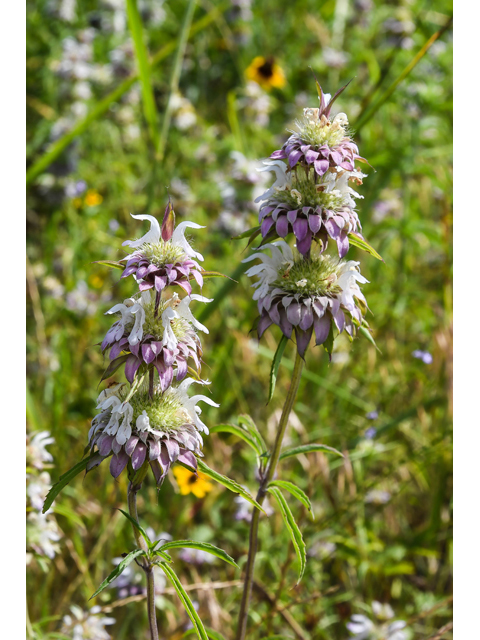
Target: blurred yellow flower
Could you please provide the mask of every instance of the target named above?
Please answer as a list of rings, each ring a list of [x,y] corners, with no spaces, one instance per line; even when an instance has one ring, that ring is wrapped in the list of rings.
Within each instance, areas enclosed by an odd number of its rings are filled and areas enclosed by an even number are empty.
[[[85,205],[89,207],[95,206],[101,204],[103,200],[103,198],[97,191],[93,189],[89,189],[86,194],[85,199]]]
[[[282,88],[286,83],[286,79],[283,70],[279,65],[275,63],[273,58],[265,58],[257,55],[246,70],[246,77],[260,85],[263,89],[278,88]]]
[[[73,204],[76,209],[80,209],[82,205],[82,199],[78,197],[77,197],[73,199]]]
[[[196,474],[183,467],[177,465],[173,469],[173,473],[175,477],[181,494],[186,495],[192,493],[198,498],[202,498],[213,489],[213,486],[206,475],[199,472]]]

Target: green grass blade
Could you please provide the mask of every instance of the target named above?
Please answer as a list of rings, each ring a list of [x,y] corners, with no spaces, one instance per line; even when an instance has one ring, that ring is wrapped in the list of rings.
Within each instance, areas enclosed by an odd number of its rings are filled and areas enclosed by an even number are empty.
[[[280,364],[288,339],[284,334],[279,343],[273,359],[270,374],[270,380],[269,393],[267,403],[268,404],[271,400],[273,396],[276,384],[276,381]]]
[[[234,560],[223,550],[209,543],[193,541],[194,540],[180,540],[178,541],[174,541],[168,542],[161,546],[159,550],[161,552],[177,548],[188,548],[201,550],[211,554],[221,559],[234,567],[238,568],[238,566]]]
[[[161,564],[162,569],[174,587],[189,617],[193,624],[198,637],[201,640],[209,640],[207,633],[188,595],[184,589],[177,575],[169,565],[165,564]]]
[[[210,429],[210,433],[229,433],[235,435],[251,446],[255,451],[257,455],[261,455],[263,451],[259,449],[256,439],[252,437],[250,433],[241,427],[239,426],[227,424],[219,424]]]
[[[224,636],[220,633],[208,627],[205,627],[207,633],[210,640],[225,640]],[[190,629],[184,633],[181,638],[184,639],[189,638],[195,635],[196,635],[196,633],[195,629]]]
[[[304,491],[291,482],[282,480],[273,480],[269,485],[269,487],[278,487],[283,489],[289,492],[296,498],[306,507],[313,517],[312,505],[308,497]]]
[[[100,586],[95,592],[89,599],[90,600],[94,598],[118,577],[124,570],[135,558],[145,555],[145,551],[140,549],[136,549],[128,554],[110,574],[102,583]]]
[[[108,111],[111,105],[119,100],[133,85],[138,79],[139,74],[135,73],[125,80],[114,90],[106,96],[81,120],[67,133],[51,145],[43,155],[31,165],[26,174],[26,186],[30,184],[51,165],[54,161],[69,145],[72,141],[88,129],[92,122],[98,119]],[[193,25],[188,36],[191,37],[205,28],[217,19],[217,17],[230,7],[230,2],[226,2],[213,9]],[[179,40],[175,39],[164,46],[155,54],[151,61],[151,69],[156,66],[175,51]]]
[[[177,92],[181,73],[183,60],[191,24],[196,4],[196,0],[190,0],[185,14],[180,34],[179,41],[169,85],[169,96],[163,119],[162,128],[158,145],[156,146],[157,150],[157,157],[160,161],[163,159],[171,121],[172,107],[172,97]]]
[[[320,444],[311,444],[301,445],[291,449],[286,450],[280,454],[279,461],[296,455],[309,453],[317,451],[325,451],[336,454],[341,457],[344,457],[342,453],[336,449],[332,447],[326,445]]]
[[[275,497],[280,508],[284,522],[290,534],[300,565],[299,575],[297,583],[298,584],[303,576],[306,565],[306,547],[301,532],[285,499],[279,488],[270,486],[267,490],[270,493]]]
[[[147,122],[150,136],[155,148],[157,148],[159,142],[157,124],[157,115],[151,79],[151,68],[148,54],[144,39],[144,31],[136,0],[127,0],[127,16],[130,32],[132,37],[142,93],[144,115]]]

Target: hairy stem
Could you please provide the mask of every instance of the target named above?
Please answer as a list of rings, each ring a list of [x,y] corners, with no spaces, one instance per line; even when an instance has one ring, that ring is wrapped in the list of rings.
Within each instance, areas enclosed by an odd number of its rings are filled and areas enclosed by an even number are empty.
[[[153,567],[149,561],[145,558],[143,568],[145,572],[147,580],[147,606],[151,640],[159,640],[156,617],[155,602],[154,576]],[[141,484],[134,484],[130,483],[128,490],[128,506],[130,515],[138,524],[137,501],[136,496]],[[136,527],[132,525],[135,538],[138,547],[145,551],[149,550],[146,542]]]
[[[298,390],[304,362],[297,351],[291,383],[285,401],[279,423],[275,441],[266,472],[261,482],[256,498],[257,502],[262,505],[265,498],[268,486],[274,476],[281,450],[283,440],[288,423],[288,418],[293,407]],[[259,509],[253,509],[249,539],[249,548],[242,600],[237,631],[236,640],[245,640],[247,627],[248,613],[253,581],[255,560],[258,542],[258,530],[260,514]]]

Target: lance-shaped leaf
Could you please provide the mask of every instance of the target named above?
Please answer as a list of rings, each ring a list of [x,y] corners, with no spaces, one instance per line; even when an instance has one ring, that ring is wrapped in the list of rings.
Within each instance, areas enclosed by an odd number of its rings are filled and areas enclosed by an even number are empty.
[[[130,354],[125,354],[116,358],[110,362],[107,368],[103,374],[100,382],[107,379],[111,376],[125,363],[128,358]]]
[[[243,414],[238,417],[239,424],[244,425],[251,435],[255,438],[262,453],[268,449],[266,444],[258,428],[252,418],[247,414]]]
[[[377,259],[385,262],[378,252],[363,238],[362,238],[357,234],[351,231],[348,235],[349,244],[356,247],[361,249],[367,252],[373,256]]]
[[[338,97],[342,92],[346,89],[353,79],[353,77],[349,82],[336,92],[333,97],[329,102],[324,111],[325,116],[328,118],[330,113],[331,108]]]
[[[220,633],[208,627],[205,627],[207,633],[210,640],[225,640],[224,636]],[[184,633],[181,638],[184,639],[189,638],[197,634],[195,629],[190,629]],[[270,640],[270,635],[269,638]]]
[[[257,501],[243,487],[233,480],[211,469],[200,459],[198,459],[198,470],[221,484],[234,493],[241,495],[245,499],[254,506],[264,513],[266,513]],[[187,468],[195,472],[190,466],[180,463]]]
[[[311,503],[308,497],[304,491],[291,482],[287,481],[279,480],[273,480],[269,485],[269,487],[278,487],[283,489],[289,492],[303,504],[308,510],[311,514],[313,519],[314,516]]]
[[[238,566],[232,558],[223,550],[209,543],[187,540],[180,540],[178,541],[171,541],[166,543],[160,547],[159,551],[164,552],[171,549],[180,548],[189,548],[204,551],[213,555],[223,560],[234,567],[238,568]]]
[[[95,261],[91,263],[94,264],[98,264],[100,265],[109,267],[119,269],[123,271],[125,268],[125,264],[115,261]]]
[[[261,230],[261,226],[260,225],[251,228],[240,234],[231,238],[233,240],[248,238],[250,238],[251,241],[258,236]]]
[[[252,447],[256,454],[260,456],[262,452],[256,439],[247,430],[240,426],[227,424],[221,424],[210,428],[210,433],[230,433],[237,436],[243,440]]]
[[[301,532],[285,499],[279,488],[270,486],[266,490],[276,498],[285,524],[288,530],[298,558],[300,565],[299,575],[297,583],[298,584],[303,576],[306,565],[306,547]]]
[[[121,509],[118,510],[129,520],[136,530],[138,530],[146,542],[149,548],[150,548],[153,544],[148,535],[141,525],[128,513]]]
[[[90,600],[95,597],[117,578],[132,561],[141,556],[146,555],[145,550],[137,549],[127,554],[125,558],[120,562],[110,574],[102,583],[95,593],[88,599]]]
[[[182,585],[178,577],[171,567],[167,564],[161,563],[161,567],[165,574],[171,582],[175,589],[193,625],[199,639],[202,640],[209,640],[207,633],[188,595]]]
[[[279,343],[273,359],[270,374],[270,383],[269,394],[268,398],[267,403],[268,404],[272,398],[274,393],[279,366],[287,343],[289,339],[283,334]]]
[[[341,457],[344,457],[342,453],[336,449],[327,445],[319,444],[312,443],[312,444],[301,445],[287,450],[280,454],[279,460],[285,459],[289,457],[310,453],[318,451],[325,451],[336,454]]]
[[[61,476],[58,481],[51,488],[46,497],[42,512],[45,513],[51,506],[57,496],[61,491],[73,478],[86,469],[88,465],[98,454],[94,453],[87,458],[85,458],[78,463],[68,471]]]
[[[368,328],[368,327],[362,325],[362,326],[359,327],[359,330],[374,347],[381,353],[381,352],[377,345],[376,345],[375,341]]]

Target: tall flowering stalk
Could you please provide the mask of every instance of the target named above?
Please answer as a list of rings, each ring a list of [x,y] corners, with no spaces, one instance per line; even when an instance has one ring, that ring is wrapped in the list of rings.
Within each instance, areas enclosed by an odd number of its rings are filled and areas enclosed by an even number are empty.
[[[344,259],[352,243],[379,257],[362,236],[360,220],[356,211],[356,200],[362,197],[354,190],[366,176],[355,167],[356,160],[365,162],[352,139],[346,113],[331,114],[332,106],[345,87],[332,96],[324,93],[317,82],[320,107],[305,109],[303,119],[297,121],[297,128],[280,150],[274,152],[259,171],[270,171],[275,174],[275,183],[255,200],[260,204],[259,227],[251,230],[250,243],[256,237],[261,237],[259,248],[243,262],[258,261],[245,272],[248,276],[257,277],[253,297],[257,302],[259,315],[256,326],[259,339],[271,325],[278,325],[283,335],[272,365],[272,372],[277,371],[287,340],[292,339],[297,347],[293,374],[280,419],[273,448],[268,454],[268,463],[261,470],[257,501],[261,506],[269,492],[276,498],[290,532],[300,563],[300,579],[305,568],[306,552],[302,537],[280,489],[286,489],[308,506],[308,497],[291,483],[274,480],[289,416],[299,387],[306,352],[313,336],[317,345],[322,345],[331,356],[335,336],[344,331],[351,340],[360,331],[369,336],[365,315],[368,309],[366,300],[359,286],[368,282],[360,272],[359,262]],[[249,608],[258,540],[259,510],[255,509],[251,521],[248,558],[245,573],[245,580],[236,638],[242,640],[246,637]],[[293,235],[295,243],[293,248],[287,241]],[[312,445],[313,451],[324,446]],[[334,250],[328,254],[324,252],[330,247]]]
[[[158,640],[155,603],[154,566],[159,566],[172,583],[185,606],[199,637],[205,640],[207,636],[199,616],[171,566],[172,559],[167,550],[174,548],[194,549],[215,555],[235,566],[235,562],[225,552],[210,544],[186,540],[177,541],[151,540],[139,522],[137,511],[137,495],[150,469],[156,485],[160,488],[171,466],[176,463],[185,466],[193,475],[201,465],[202,477],[212,477],[231,490],[242,495],[254,505],[260,506],[243,488],[227,478],[213,471],[202,460],[203,434],[210,432],[200,417],[201,410],[197,403],[203,402],[215,407],[220,406],[204,394],[190,395],[192,384],[207,385],[207,381],[201,379],[202,349],[200,333],[208,333],[208,329],[196,320],[190,307],[212,301],[192,291],[192,281],[202,287],[204,277],[220,274],[205,271],[198,263],[204,258],[193,249],[185,237],[185,228],[201,229],[199,224],[184,221],[175,228],[175,215],[170,201],[166,209],[162,225],[152,216],[132,216],[137,219],[150,221],[150,230],[138,240],[123,242],[134,251],[118,262],[100,263],[122,269],[122,278],[130,278],[136,289],[130,298],[116,304],[105,313],[115,318],[100,346],[110,362],[101,380],[109,378],[117,371],[123,369],[127,383],[112,383],[99,394],[97,401],[97,411],[88,434],[88,448],[90,455],[61,477],[48,494],[44,507],[45,513],[63,487],[81,470],[89,471],[108,459],[110,472],[115,479],[125,472],[128,476],[128,513],[123,512],[132,524],[137,548],[126,555],[95,593],[93,598],[112,582],[134,559],[146,573],[148,618],[152,640]],[[180,287],[181,297],[172,287]]]

